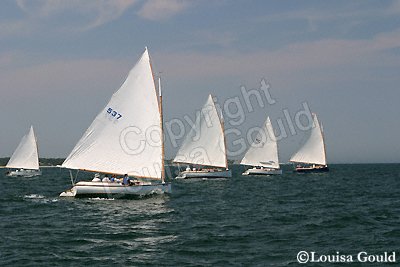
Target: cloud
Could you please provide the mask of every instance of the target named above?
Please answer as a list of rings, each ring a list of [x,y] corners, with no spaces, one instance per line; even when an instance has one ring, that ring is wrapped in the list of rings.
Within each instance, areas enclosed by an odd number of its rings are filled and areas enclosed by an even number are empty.
[[[109,90],[110,87],[116,89],[128,72],[130,67],[128,62],[113,60],[82,59],[80,60],[69,60],[55,61],[37,65],[33,65],[21,68],[15,68],[4,70],[0,74],[0,80],[2,81],[1,94],[10,98],[28,98],[34,96],[50,95],[55,93],[60,94],[67,94],[88,93],[94,91]],[[11,53],[0,55],[0,63],[9,61],[16,56]],[[12,92],[7,88],[13,88]]]
[[[17,4],[19,8],[29,15],[31,19],[40,19],[44,20],[58,15],[63,12],[70,11],[80,14],[84,20],[89,19],[89,20],[83,28],[83,30],[90,29],[102,25],[118,18],[128,9],[138,2],[138,0],[103,0],[89,1],[71,0],[67,1],[61,0],[43,0],[37,1],[21,0],[17,0]]]
[[[208,78],[227,77],[262,77],[267,74],[281,77],[289,74],[310,71],[317,71],[335,68],[371,68],[379,66],[399,66],[399,57],[389,52],[400,47],[400,29],[391,32],[379,34],[370,39],[349,40],[343,39],[325,39],[314,41],[300,42],[287,45],[277,50],[266,50],[240,51],[229,49],[216,52],[202,52],[178,51],[155,56],[160,66],[175,78],[182,77],[193,80]]]
[[[137,12],[138,16],[144,19],[151,20],[162,20],[167,19],[181,12],[190,6],[189,0],[98,0],[94,1],[68,0],[39,0],[35,1],[25,0],[16,0],[17,5],[26,15],[23,19],[11,21],[4,21],[0,22],[0,38],[12,36],[33,34],[37,31],[43,28],[44,25],[55,24],[64,16],[72,16],[76,19],[64,22],[60,25],[64,30],[71,31],[86,31],[108,23],[117,19],[123,15],[128,10],[135,7],[139,3],[143,3]]]
[[[391,18],[396,17],[400,14],[400,0],[396,0],[392,1],[377,2],[359,1],[349,1],[326,8],[328,6],[309,5],[305,4],[302,8],[285,11],[266,14],[249,19],[256,23],[261,23],[297,21],[305,21],[308,25],[308,32],[314,32],[318,30],[328,23],[329,23],[330,29],[337,28],[340,32],[347,33],[352,29],[358,27],[364,23],[368,23],[372,20],[379,18],[383,21]]]
[[[189,0],[147,0],[138,12],[139,16],[146,19],[151,20],[162,20],[167,19],[181,12],[189,7]]]
[[[7,21],[3,22],[0,22],[0,39],[6,37],[12,37],[17,36],[23,34],[23,35],[27,35],[32,34],[32,33],[37,27],[38,26],[34,23],[28,23],[25,21]]]
[[[400,0],[396,0],[394,2],[393,0],[392,6],[391,4],[387,10],[388,15],[389,14],[396,15],[400,14]]]
[[[225,48],[231,47],[238,39],[237,34],[231,31],[214,31],[207,29],[209,30],[195,31],[193,32],[190,39],[184,44],[187,46],[211,46],[209,45]]]

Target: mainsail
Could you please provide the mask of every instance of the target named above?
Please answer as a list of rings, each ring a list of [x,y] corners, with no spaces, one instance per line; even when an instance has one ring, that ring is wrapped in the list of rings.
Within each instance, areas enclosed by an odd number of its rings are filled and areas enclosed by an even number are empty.
[[[260,128],[257,134],[255,139],[246,153],[242,160],[240,164],[244,165],[257,166],[261,166],[271,168],[279,169],[278,151],[276,137],[275,137],[271,122],[269,117],[268,117],[262,128]]]
[[[114,93],[107,105],[100,112],[62,165],[66,168],[118,174],[127,174],[138,177],[161,179],[162,159],[162,135],[160,127],[160,111],[149,55],[146,47],[142,56],[129,73],[127,78],[118,91]]]
[[[210,94],[200,113],[199,123],[193,126],[193,127],[186,137],[174,160],[176,162],[210,166],[228,168],[227,163],[225,142],[224,131],[222,123],[211,95]]]
[[[318,120],[316,114],[313,114],[313,128],[311,129],[310,136],[302,147],[291,157],[290,161],[295,162],[311,164],[315,164],[326,165],[326,158],[325,147],[324,143],[323,134]]]
[[[28,134],[23,137],[17,148],[11,157],[6,166],[8,168],[15,168],[32,169],[37,170],[39,169],[39,165],[38,152],[35,134],[32,126],[31,126]]]

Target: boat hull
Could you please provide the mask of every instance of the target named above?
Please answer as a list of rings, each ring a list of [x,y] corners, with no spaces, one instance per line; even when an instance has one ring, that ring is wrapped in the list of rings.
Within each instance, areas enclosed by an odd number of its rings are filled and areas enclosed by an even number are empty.
[[[171,193],[171,183],[149,184],[143,184],[126,186],[119,183],[103,182],[78,182],[74,187],[61,193],[59,197],[97,197],[114,198],[137,197],[148,195],[155,194]]]
[[[328,172],[329,170],[330,169],[326,166],[322,167],[299,167],[295,169],[296,172],[301,173],[319,173]]]
[[[197,170],[193,171],[194,170],[186,170],[182,172],[180,172],[178,176],[174,179],[183,179],[202,178],[231,178],[232,174],[231,170],[221,170],[213,171],[209,170],[205,169],[207,170],[200,170],[202,171]]]
[[[245,171],[242,175],[280,175],[282,174],[282,170],[280,169],[256,169],[252,168],[254,169],[249,169]]]
[[[19,170],[9,171],[6,175],[9,177],[23,177],[28,178],[38,176],[39,176],[43,173],[39,170],[23,169],[21,169]]]

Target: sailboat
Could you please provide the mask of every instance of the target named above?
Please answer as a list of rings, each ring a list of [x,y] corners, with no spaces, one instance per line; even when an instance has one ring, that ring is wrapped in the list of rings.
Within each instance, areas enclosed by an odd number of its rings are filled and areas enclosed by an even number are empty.
[[[24,136],[5,167],[11,169],[17,169],[9,171],[6,175],[12,177],[29,177],[40,176],[41,172],[39,168],[39,161],[37,143],[33,128],[31,125],[29,132]]]
[[[171,184],[165,182],[163,129],[162,118],[162,103],[161,84],[159,79],[159,97],[158,99],[149,55],[147,47],[141,57],[129,73],[124,83],[112,96],[109,102],[100,112],[63,163],[61,167],[70,169],[70,173],[73,187],[59,195],[63,197],[119,197],[140,196],[157,193],[171,193]],[[76,183],[71,170],[81,170],[95,173],[95,178],[91,181],[81,181]],[[124,180],[117,179],[99,179],[100,174],[118,176],[124,175]]]
[[[277,175],[282,174],[282,170],[280,168],[278,156],[278,150],[276,138],[274,134],[271,122],[269,117],[268,117],[262,128],[260,128],[257,134],[255,139],[248,150],[243,158],[240,163],[241,165],[254,166],[246,170],[242,175]]]
[[[330,170],[327,165],[326,156],[326,152],[324,140],[323,131],[321,126],[315,113],[313,113],[313,128],[311,129],[310,136],[301,148],[291,157],[290,162],[298,163],[295,169],[298,172],[326,172]]]
[[[228,178],[232,176],[231,170],[229,170],[228,165],[226,151],[226,143],[224,133],[224,125],[222,117],[220,118],[212,96],[210,94],[200,113],[199,123],[195,125],[187,135],[182,145],[173,161],[175,163],[191,164],[196,166],[192,168],[189,165],[184,171],[180,172],[176,179],[201,178]]]

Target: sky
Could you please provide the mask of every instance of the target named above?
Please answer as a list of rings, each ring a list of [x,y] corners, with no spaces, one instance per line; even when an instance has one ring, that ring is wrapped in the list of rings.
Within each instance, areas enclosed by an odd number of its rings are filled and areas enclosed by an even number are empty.
[[[229,158],[240,159],[249,141],[249,129],[260,126],[269,115],[278,136],[281,162],[286,162],[306,138],[307,132],[296,120],[305,124],[307,120],[306,111],[315,112],[323,125],[329,163],[385,163],[400,162],[400,104],[400,1],[339,0],[333,1],[301,0],[297,1],[159,0],[99,0],[95,1],[61,0],[5,0],[0,2],[0,112],[0,157],[9,157],[32,124],[37,134],[40,157],[66,157],[95,117],[122,83],[146,46],[149,50],[155,74],[161,73],[164,95],[164,118],[171,130],[166,142],[167,158],[172,158],[183,140],[177,132],[177,119],[190,128],[187,118],[194,118],[196,110],[201,108],[211,92],[224,110]]]

